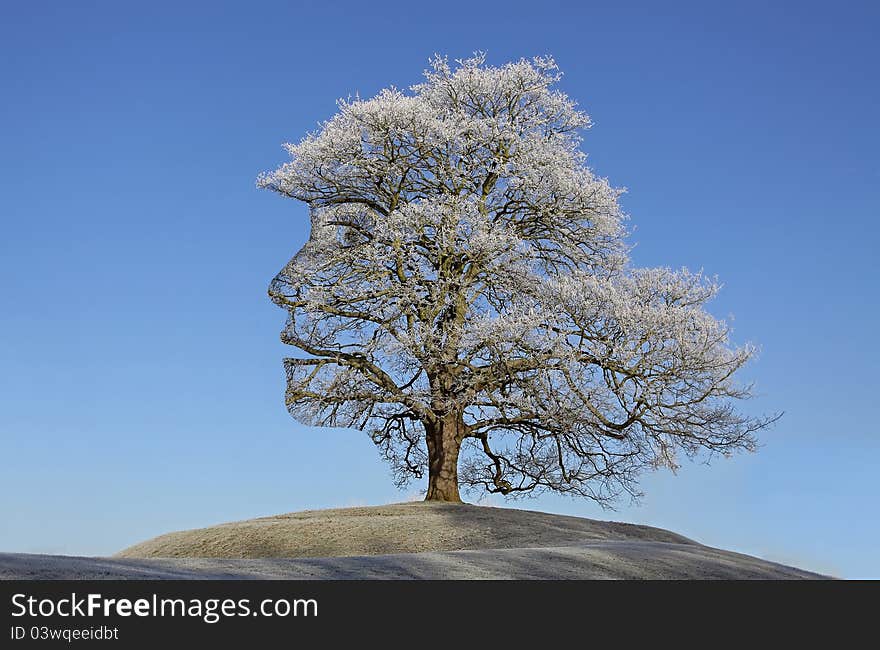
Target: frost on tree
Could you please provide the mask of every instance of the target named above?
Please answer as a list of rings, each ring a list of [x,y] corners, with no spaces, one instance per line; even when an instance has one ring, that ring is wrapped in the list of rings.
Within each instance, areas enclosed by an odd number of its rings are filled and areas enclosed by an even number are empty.
[[[754,448],[754,433],[773,420],[744,416],[733,405],[750,394],[732,378],[754,350],[729,344],[727,326],[702,309],[718,288],[713,281],[686,271],[629,268],[618,191],[587,169],[579,135],[591,122],[555,85],[560,75],[552,58],[535,58],[492,68],[478,55],[451,67],[444,58],[435,58],[422,83],[405,92],[390,88],[367,100],[340,101],[338,113],[300,143],[286,145],[291,161],[259,178],[258,185],[309,205],[312,236],[270,284],[270,298],[290,314],[281,339],[305,354],[285,360],[288,410],[302,424],[366,430],[392,467],[398,484],[428,475],[427,500],[460,501],[459,487],[510,495],[547,489],[607,502],[622,493],[638,494],[636,480],[641,469],[676,466],[676,457]]]

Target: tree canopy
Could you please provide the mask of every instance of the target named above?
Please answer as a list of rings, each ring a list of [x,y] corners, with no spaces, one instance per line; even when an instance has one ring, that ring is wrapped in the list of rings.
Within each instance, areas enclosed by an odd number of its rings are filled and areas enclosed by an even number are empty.
[[[581,495],[605,504],[622,493],[638,495],[637,475],[648,468],[677,467],[677,458],[755,448],[755,433],[774,419],[746,416],[734,407],[751,392],[733,376],[754,354],[754,347],[731,345],[728,326],[703,309],[719,288],[715,280],[684,270],[631,268],[619,191],[587,167],[580,136],[591,120],[556,86],[561,74],[552,58],[535,58],[492,67],[480,54],[452,65],[443,57],[433,59],[423,81],[406,92],[390,87],[372,98],[339,101],[338,113],[297,144],[285,144],[291,160],[259,178],[258,185],[309,205],[311,238],[270,283],[269,296],[289,314],[281,339],[306,354],[285,360],[288,410],[298,421],[310,425],[357,428],[368,432],[392,467],[398,485],[428,475],[427,499],[459,501],[459,487],[509,495],[545,490]]]

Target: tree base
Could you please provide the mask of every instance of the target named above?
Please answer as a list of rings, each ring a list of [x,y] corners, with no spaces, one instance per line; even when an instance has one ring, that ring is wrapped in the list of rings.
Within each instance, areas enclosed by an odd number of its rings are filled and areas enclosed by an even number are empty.
[[[428,491],[424,500],[432,502],[463,503],[459,493],[457,482],[451,484],[429,485]]]

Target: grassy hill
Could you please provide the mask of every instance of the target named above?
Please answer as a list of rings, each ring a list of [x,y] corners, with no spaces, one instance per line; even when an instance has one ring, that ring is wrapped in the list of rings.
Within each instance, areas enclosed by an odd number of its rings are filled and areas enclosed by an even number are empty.
[[[600,540],[669,542],[679,544],[696,544],[687,538],[668,531],[651,527],[512,509],[432,502],[413,502],[382,506],[304,511],[223,524],[206,528],[169,533],[130,547],[117,554],[118,558],[290,558],[352,556],[442,551],[553,547]]]

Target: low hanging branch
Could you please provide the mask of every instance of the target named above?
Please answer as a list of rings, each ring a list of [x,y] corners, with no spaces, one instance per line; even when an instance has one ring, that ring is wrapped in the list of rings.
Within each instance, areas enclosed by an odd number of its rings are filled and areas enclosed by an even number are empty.
[[[492,67],[479,55],[450,66],[444,57],[434,59],[424,81],[406,93],[391,88],[368,100],[340,101],[338,114],[298,144],[285,145],[292,160],[259,178],[258,185],[308,204],[312,221],[311,238],[272,281],[269,296],[290,315],[281,339],[309,356],[286,360],[288,409],[295,418],[308,425],[353,427],[368,431],[393,469],[398,484],[428,474],[427,499],[459,501],[459,486],[509,495],[548,489],[607,503],[622,493],[637,495],[637,476],[646,469],[677,466],[677,458],[754,449],[756,433],[777,417],[753,418],[736,411],[732,403],[751,395],[733,376],[754,355],[752,346],[732,347],[727,326],[703,310],[718,285],[698,274],[666,269],[634,269],[629,266],[618,191],[586,167],[579,134],[591,120],[554,86],[561,76],[552,58],[539,58]]]

